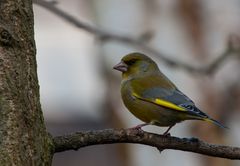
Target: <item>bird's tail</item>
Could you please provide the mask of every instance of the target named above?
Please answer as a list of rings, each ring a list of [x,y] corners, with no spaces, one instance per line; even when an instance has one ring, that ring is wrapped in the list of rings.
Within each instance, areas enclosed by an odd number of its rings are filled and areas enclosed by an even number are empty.
[[[223,125],[219,122],[211,118],[207,117],[208,118],[204,118],[203,120],[214,124],[222,128],[229,129],[229,128]]]

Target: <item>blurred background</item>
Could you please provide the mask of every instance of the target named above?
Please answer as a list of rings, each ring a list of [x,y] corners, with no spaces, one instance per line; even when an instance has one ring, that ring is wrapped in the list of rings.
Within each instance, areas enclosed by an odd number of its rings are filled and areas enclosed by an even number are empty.
[[[221,144],[235,146],[240,146],[240,135],[239,131],[240,121],[240,57],[230,55],[219,66],[213,74],[194,72],[170,65],[155,54],[149,54],[146,49],[134,45],[128,42],[122,42],[101,38],[95,34],[76,27],[45,8],[34,4],[35,24],[35,35],[37,50],[38,73],[40,84],[41,102],[48,131],[54,135],[59,135],[79,131],[112,128],[127,128],[142,123],[137,119],[124,107],[120,97],[120,86],[121,74],[111,68],[126,54],[137,51],[145,53],[157,61],[160,68],[182,91],[195,101],[196,105],[204,111],[230,128],[230,130],[220,129],[213,125],[203,122],[188,121],[177,125],[171,130],[171,135],[181,137],[197,137],[210,143]],[[57,3],[48,3],[66,12],[85,24],[95,27],[108,33],[125,36],[141,42],[147,47],[152,48],[166,57],[175,61],[188,64],[194,67],[203,67],[209,64],[222,55],[228,48],[229,38],[237,38],[240,34],[240,0],[130,0],[58,0]],[[56,154],[53,159],[53,166],[77,166],[81,165],[94,166],[147,166],[164,165],[173,166],[177,165],[192,166],[235,166],[240,165],[240,161],[233,161],[205,156],[181,151],[166,150],[161,153],[156,149],[142,145],[121,144],[117,145],[105,145],[82,148],[78,151],[69,151]],[[161,134],[166,128],[147,126],[144,130]],[[234,45],[240,45],[236,40]]]

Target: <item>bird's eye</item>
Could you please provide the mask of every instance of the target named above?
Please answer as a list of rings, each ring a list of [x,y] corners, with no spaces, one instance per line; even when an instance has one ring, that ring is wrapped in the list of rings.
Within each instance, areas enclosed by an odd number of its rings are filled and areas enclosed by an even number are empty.
[[[134,59],[124,62],[128,65],[133,65],[136,61],[136,59]]]

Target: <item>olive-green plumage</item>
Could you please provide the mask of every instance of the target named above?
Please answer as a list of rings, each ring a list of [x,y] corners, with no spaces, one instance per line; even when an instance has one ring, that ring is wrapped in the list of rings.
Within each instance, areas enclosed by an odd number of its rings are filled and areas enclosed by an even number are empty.
[[[132,53],[123,57],[120,63],[113,68],[122,72],[121,91],[122,99],[125,105],[131,113],[141,120],[146,123],[142,125],[138,126],[140,128],[146,124],[150,124],[160,126],[170,126],[169,129],[177,123],[186,120],[191,120],[191,119],[208,121],[213,123],[221,127],[225,127],[215,120],[212,119],[207,115],[199,110],[195,105],[189,98],[176,88],[176,86],[160,71],[156,63],[151,59],[145,55],[140,53]]]

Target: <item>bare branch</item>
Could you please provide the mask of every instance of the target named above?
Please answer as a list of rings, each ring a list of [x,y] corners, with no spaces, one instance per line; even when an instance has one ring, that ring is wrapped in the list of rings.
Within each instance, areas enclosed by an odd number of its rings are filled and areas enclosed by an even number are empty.
[[[89,146],[94,145],[107,144],[124,143],[128,143],[141,144],[156,147],[160,152],[166,149],[172,149],[192,152],[216,157],[240,160],[240,148],[236,147],[225,146],[219,145],[209,144],[200,140],[196,138],[181,138],[159,135],[155,134],[131,129],[117,129],[115,130],[111,129],[106,130],[90,131],[84,132],[80,132],[73,134],[62,136],[58,136],[53,139],[55,147],[55,153],[61,152],[69,150],[77,150],[80,148]]]
[[[229,56],[230,55],[239,55],[240,53],[240,48],[238,47],[232,47],[231,42],[228,43],[230,43],[224,52],[216,59],[211,63],[205,66],[201,67],[197,67],[181,62],[168,58],[168,56],[161,53],[157,50],[149,46],[141,40],[133,38],[127,36],[119,35],[101,30],[95,27],[82,22],[56,6],[56,3],[52,3],[51,1],[39,0],[33,0],[34,3],[45,8],[51,12],[55,14],[64,20],[77,27],[78,28],[82,29],[94,35],[99,39],[100,39],[105,42],[110,41],[115,41],[120,42],[127,45],[129,44],[142,50],[146,52],[159,58],[168,65],[172,66],[170,67],[180,68],[194,74],[214,74],[220,66]]]
[[[195,138],[191,139],[183,138],[183,139],[175,137],[168,137],[151,133],[138,131],[129,129],[123,130],[125,129],[114,130],[110,129],[108,130],[92,131],[84,132],[80,132],[70,135],[60,136],[53,138],[54,143],[55,147],[55,153],[61,152],[69,150],[77,150],[80,148],[93,145],[107,144],[122,143],[129,143],[142,144],[150,146],[155,147],[160,151],[167,149],[172,149],[186,151],[212,156],[231,159],[240,159],[240,148],[227,146],[209,144]],[[37,4],[47,9],[69,23],[94,35],[99,39],[105,42],[110,41],[115,41],[120,42],[124,44],[129,44],[153,55],[159,58],[168,65],[173,67],[180,68],[192,73],[205,74],[213,74],[230,55],[239,55],[240,49],[239,38],[237,37],[233,40],[229,40],[227,47],[223,53],[216,59],[208,65],[201,67],[196,67],[168,58],[168,56],[161,53],[157,50],[149,46],[145,43],[137,39],[126,36],[119,35],[112,33],[107,32],[82,22],[78,20],[72,16],[56,6],[56,3],[49,2],[44,0],[33,0],[35,4]]]

